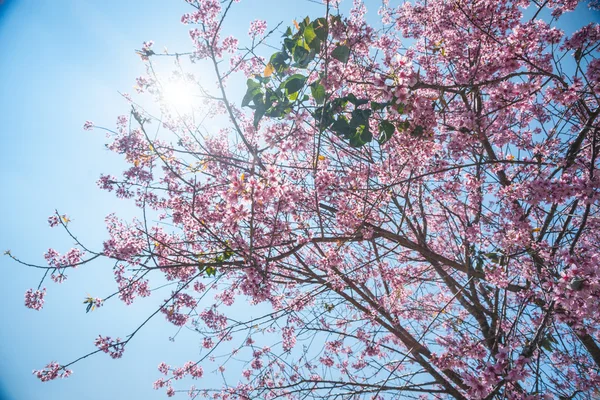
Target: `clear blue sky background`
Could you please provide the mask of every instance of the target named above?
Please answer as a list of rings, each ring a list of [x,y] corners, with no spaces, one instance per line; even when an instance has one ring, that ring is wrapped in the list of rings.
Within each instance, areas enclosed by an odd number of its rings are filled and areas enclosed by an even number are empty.
[[[81,127],[86,118],[112,128],[117,115],[128,113],[128,107],[116,91],[133,92],[134,78],[144,72],[143,65],[133,51],[145,40],[155,40],[158,51],[165,46],[174,51],[190,50],[186,27],[180,24],[180,16],[191,9],[181,0],[5,0],[0,6],[0,139],[2,152],[0,157],[1,209],[0,247],[27,261],[43,263],[43,254],[50,246],[62,253],[72,247],[72,241],[59,229],[50,229],[45,221],[55,208],[73,218],[71,226],[82,241],[98,250],[105,236],[104,216],[114,211],[124,217],[136,215],[130,203],[98,189],[95,183],[101,173],[117,174],[124,168],[121,159],[104,148],[105,138],[102,132],[84,132]],[[167,340],[176,330],[159,315],[129,345],[122,359],[114,361],[102,353],[75,364],[73,377],[44,384],[33,377],[30,371],[43,367],[52,359],[64,364],[94,349],[93,342],[98,334],[123,337],[137,327],[156,306],[162,297],[138,300],[130,308],[117,301],[91,314],[85,314],[82,301],[86,293],[102,298],[113,291],[112,264],[99,261],[71,272],[67,281],[60,286],[47,281],[47,303],[41,312],[26,309],[23,304],[24,291],[38,284],[41,272],[17,265],[6,257],[1,257],[0,302],[0,400],[55,400],[154,399],[165,398],[164,391],[154,392],[151,384],[159,376],[156,367],[161,360],[178,366],[197,357],[200,337],[184,331],[174,342]],[[319,14],[320,6],[307,0],[244,0],[234,8],[225,30],[241,38],[246,34],[250,21],[257,18],[266,19],[271,27],[281,20],[286,27],[295,18]],[[572,20],[598,18],[583,8]],[[369,1],[371,14],[376,14],[378,0]]]

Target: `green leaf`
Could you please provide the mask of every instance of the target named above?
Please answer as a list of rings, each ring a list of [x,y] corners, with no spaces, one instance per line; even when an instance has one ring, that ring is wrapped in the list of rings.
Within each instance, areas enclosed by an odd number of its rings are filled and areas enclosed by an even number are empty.
[[[329,104],[328,107],[319,107],[315,110],[313,114],[315,121],[319,122],[320,126],[319,125],[320,132],[322,132],[335,122],[332,115],[330,111],[331,108]]]
[[[264,115],[266,111],[266,109],[263,104],[263,106],[261,107],[257,107],[255,111],[254,120],[254,128],[257,129],[260,121]]]
[[[343,23],[342,19],[340,15],[333,15],[331,18],[334,23],[338,23],[343,24]]]
[[[499,263],[500,261],[500,255],[497,253],[489,252],[491,253],[485,253],[484,256],[489,259],[493,262],[495,263]]]
[[[306,81],[306,77],[301,74],[294,74],[286,79],[281,86],[287,90],[288,96],[293,93],[298,92],[304,85]]]
[[[483,259],[481,257],[477,257],[477,260],[475,269],[480,272],[483,272]]]
[[[348,100],[349,101],[357,107],[368,103],[369,101],[370,100],[364,99],[357,99],[355,95],[351,93],[346,96],[346,97]]]
[[[263,77],[259,75],[255,75],[254,77],[257,81],[258,83],[263,85],[269,82],[270,82],[271,78],[269,77]]]
[[[309,45],[312,54],[309,53],[309,60],[308,62],[312,61],[315,57],[314,56],[319,53],[320,53],[321,49],[321,41],[317,38],[314,39]]]
[[[317,36],[312,25],[307,25],[304,30],[304,37],[306,42],[310,47],[310,45],[317,37]]]
[[[283,72],[286,68],[287,70],[288,66],[286,62],[289,58],[288,54],[284,51],[280,51],[282,52],[277,52],[272,55],[270,59],[270,63],[274,68],[277,73]]]
[[[295,46],[293,49],[293,57],[294,61],[298,64],[302,64],[305,61],[309,54],[309,50],[308,50],[303,47],[299,46]]]
[[[265,107],[268,108],[275,102],[279,101],[283,98],[283,94],[281,90],[277,89],[278,90],[274,91],[271,89],[267,88],[267,90],[265,98]]]
[[[269,109],[267,113],[265,115],[269,117],[278,118],[280,118],[283,114],[280,107],[274,107],[270,109]]]
[[[387,121],[381,121],[379,125],[379,129],[380,135],[378,139],[379,143],[383,144],[389,140],[392,136],[395,130],[395,127],[391,122]]]
[[[365,125],[360,125],[356,127],[355,134],[351,136],[349,142],[350,146],[355,147],[360,147],[364,145],[372,140],[372,134],[369,129],[368,125],[364,124]]]
[[[234,254],[234,253],[231,249],[227,249],[223,254],[223,259],[226,260],[230,259]]]
[[[322,42],[326,40],[328,35],[328,27],[327,20],[324,18],[318,18],[312,23],[314,31],[318,39]]]
[[[293,33],[291,29],[291,27],[287,27],[287,29],[282,37],[288,37],[292,35]]]
[[[283,47],[293,54],[293,50],[296,45],[296,41],[294,39],[290,38],[285,38],[284,41]]]
[[[296,45],[297,48],[302,48],[308,51],[310,50],[310,48],[308,44],[304,38],[303,37],[299,37],[297,40]]]
[[[247,81],[247,85],[248,89],[255,89],[260,88],[260,83],[258,82],[256,82],[252,79],[248,79]]]
[[[332,123],[331,129],[339,136],[341,136],[345,138],[349,138],[351,133],[350,128],[350,126],[348,120],[345,116],[341,115]]]
[[[310,49],[310,50],[307,56],[301,60],[298,61],[295,66],[299,68],[306,69],[310,63],[311,62],[313,61],[317,53],[318,52],[314,49]]]
[[[389,102],[381,103],[373,101],[371,103],[371,108],[374,112],[375,111],[381,110],[385,108],[390,104]]]
[[[404,121],[398,124],[397,128],[399,129],[397,130],[407,130],[410,126],[410,122],[407,120]]]
[[[410,134],[415,137],[422,137],[424,133],[424,127],[417,125],[411,132]]]
[[[261,94],[262,94],[261,86],[260,83],[256,82],[252,79],[248,79],[247,82],[247,91],[242,101],[242,107],[248,106],[250,102],[254,99],[256,95]]]
[[[341,62],[345,63],[348,61],[350,54],[350,50],[347,46],[343,45],[341,45],[337,47],[331,53],[332,57]]]
[[[364,125],[368,123],[368,120],[371,114],[371,110],[366,109],[356,109],[352,111],[352,117],[351,126],[355,126]]]
[[[372,131],[371,133],[368,123],[360,127],[360,133],[357,129],[357,133],[359,133],[360,137],[360,139],[366,143],[371,142],[373,138]]]
[[[371,141],[373,136],[369,129],[368,121],[371,114],[371,110],[356,109],[352,111],[352,118],[349,124],[349,128],[351,133],[349,144],[353,147],[360,147],[367,143]]]
[[[331,103],[331,108],[336,112],[337,112],[345,110],[348,102],[347,97],[341,97],[343,98],[338,98],[334,99]]]
[[[216,276],[216,273],[217,271],[215,267],[207,266],[205,270],[208,277],[212,276]]]
[[[551,352],[552,350],[553,352],[553,347],[551,341],[547,338],[545,338],[540,341],[540,346],[547,351]]]
[[[311,93],[317,104],[322,104],[325,100],[326,95],[325,88],[323,85],[317,83],[313,83],[310,87],[311,87]]]

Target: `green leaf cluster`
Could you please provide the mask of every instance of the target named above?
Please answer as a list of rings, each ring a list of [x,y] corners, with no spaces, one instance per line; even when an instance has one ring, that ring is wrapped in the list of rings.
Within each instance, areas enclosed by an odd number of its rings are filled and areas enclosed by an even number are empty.
[[[328,21],[324,18],[318,18],[312,21],[308,17],[296,24],[296,33],[289,26],[284,34],[281,50],[271,55],[263,76],[257,76],[247,81],[247,90],[242,102],[242,106],[254,109],[254,123],[255,129],[263,117],[283,118],[289,114],[295,106],[309,99],[308,94],[300,95],[310,88],[310,95],[318,107],[313,111],[313,116],[319,125],[320,131],[329,130],[348,142],[350,146],[358,148],[374,140],[369,120],[378,114],[378,141],[381,145],[390,140],[396,131],[406,131],[415,137],[423,137],[425,132],[422,126],[412,126],[409,121],[393,122],[385,119],[384,112],[393,109],[403,115],[406,106],[395,98],[387,102],[377,102],[358,97],[351,93],[345,96],[331,99],[332,95],[326,93],[325,87],[320,83],[321,78],[307,86],[308,77],[301,73],[289,74],[290,69],[302,70],[307,69],[320,53],[329,33]],[[343,63],[348,62],[352,51],[344,42],[337,45],[331,53],[331,57]],[[338,23],[342,23],[340,17],[331,17]],[[371,103],[369,108],[361,107]],[[348,104],[353,104],[348,110]]]
[[[234,253],[228,246],[223,253],[217,255],[213,260],[213,262],[218,263],[222,263],[230,259],[234,254]],[[217,272],[217,268],[214,266],[205,266],[204,271],[208,277],[215,276]]]
[[[287,77],[287,73],[290,68],[307,69],[310,64],[321,50],[322,44],[326,41],[328,34],[328,24],[326,18],[319,18],[312,21],[307,17],[298,26],[298,30],[295,34],[290,27],[285,33],[282,48],[271,56],[265,72],[265,77],[257,76],[253,79],[247,79],[247,90],[242,102],[243,107],[249,107],[255,110],[254,119],[254,125],[256,129],[260,121],[265,116],[269,117],[280,118],[290,113],[294,103],[298,101],[302,102],[309,99],[308,95],[299,97],[306,84],[307,76],[297,73]],[[310,85],[310,92],[318,105],[325,101],[326,95],[324,86],[316,82]],[[280,85],[274,85],[271,76],[271,72],[278,80]]]

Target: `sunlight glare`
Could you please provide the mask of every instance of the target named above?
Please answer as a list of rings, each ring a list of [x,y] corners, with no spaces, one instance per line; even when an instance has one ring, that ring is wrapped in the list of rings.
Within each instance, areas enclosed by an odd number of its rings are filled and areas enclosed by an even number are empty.
[[[193,101],[193,97],[190,83],[187,83],[179,79],[165,83],[162,94],[163,100],[166,106],[174,111],[181,112],[185,112],[190,111]]]

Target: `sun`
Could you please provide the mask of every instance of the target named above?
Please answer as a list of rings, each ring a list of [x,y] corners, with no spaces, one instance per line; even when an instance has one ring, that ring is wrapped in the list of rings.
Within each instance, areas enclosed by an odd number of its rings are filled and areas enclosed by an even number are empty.
[[[180,79],[170,81],[164,84],[161,94],[164,105],[173,111],[181,113],[185,113],[190,111],[192,107],[194,99],[192,92],[193,84],[190,82],[186,82]]]

